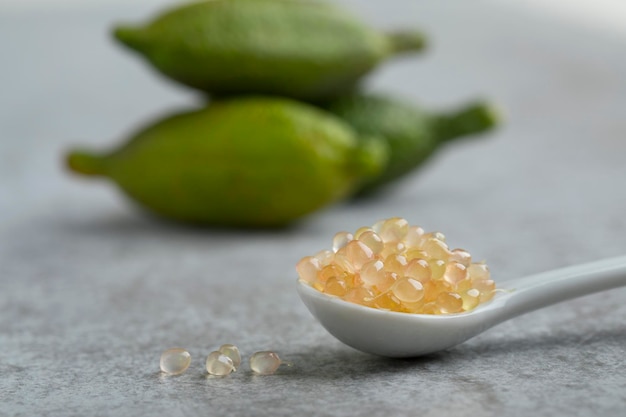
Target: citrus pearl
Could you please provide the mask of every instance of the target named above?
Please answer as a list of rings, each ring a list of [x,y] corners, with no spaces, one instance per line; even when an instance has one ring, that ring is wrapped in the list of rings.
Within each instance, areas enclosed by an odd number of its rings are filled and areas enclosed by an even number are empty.
[[[438,259],[433,259],[429,261],[428,262],[432,272],[431,279],[436,280],[441,279],[443,276],[445,272],[446,267],[446,263],[442,260]]]
[[[383,226],[386,221],[386,219],[383,219],[378,221],[371,227],[373,231],[377,232],[375,233],[380,233],[381,230]]]
[[[441,240],[435,238],[431,238],[426,241],[423,248],[427,253],[430,258],[446,260],[450,257],[450,252],[446,244]]]
[[[345,282],[339,279],[333,277],[328,279],[324,288],[324,293],[331,295],[338,296],[340,297],[346,294],[347,290],[347,287]]]
[[[467,271],[466,267],[462,264],[457,262],[450,262],[446,265],[444,274],[442,278],[451,284],[454,285],[467,278]]]
[[[187,370],[191,362],[191,356],[187,350],[180,348],[172,348],[163,352],[160,359],[160,367],[162,371],[168,374],[173,375],[181,374]]]
[[[385,258],[391,255],[397,255],[403,253],[406,249],[403,243],[399,242],[386,242],[383,248],[379,254],[380,258]]]
[[[398,278],[397,274],[390,272],[385,272],[385,276],[383,281],[376,285],[374,288],[378,293],[383,293],[389,290],[394,283],[395,283]]]
[[[404,256],[395,254],[391,254],[384,260],[385,270],[388,272],[394,273],[400,276],[404,275],[405,268],[409,264]]]
[[[320,269],[320,263],[319,259],[310,256],[306,256],[299,261],[296,265],[296,270],[300,278],[306,282],[310,283],[314,283],[316,281],[318,273]]]
[[[375,298],[373,301],[374,304],[377,308],[382,309],[394,311],[401,311],[402,307],[401,303],[396,297],[389,293],[385,293]]]
[[[412,302],[402,302],[403,311],[409,313],[417,314],[422,313],[422,312],[424,305],[423,299],[421,300],[416,302],[410,303]]]
[[[405,237],[408,232],[409,224],[406,219],[401,218],[397,217],[395,218],[391,218],[387,220],[381,225],[379,233],[384,242],[396,242],[401,240]]]
[[[440,308],[442,312],[449,313],[456,313],[462,311],[463,302],[461,297],[459,294],[451,292],[443,292],[438,295],[436,301],[436,305]]]
[[[317,276],[317,280],[321,283],[325,283],[328,279],[333,277],[341,279],[348,274],[344,270],[336,265],[332,264],[324,267],[320,270]]]
[[[465,267],[469,267],[471,263],[471,255],[466,251],[462,249],[456,249],[452,250],[450,254],[449,261],[452,261],[457,262],[465,266]]]
[[[409,247],[417,247],[421,241],[424,234],[424,230],[418,226],[412,226],[408,228],[407,233],[404,238],[405,244]]]
[[[357,239],[362,240],[360,239],[363,234],[367,232],[373,232],[373,229],[369,227],[362,227],[358,229],[357,229],[355,233],[354,234],[354,239]]]
[[[393,295],[402,302],[411,303],[415,303],[419,301],[423,298],[424,294],[424,289],[422,283],[414,279],[405,277],[399,279],[395,282],[391,288]]]
[[[347,288],[349,289],[357,287],[361,287],[363,286],[363,282],[359,274],[347,274],[343,277],[343,281],[345,282]]]
[[[490,272],[488,267],[486,264],[478,263],[472,263],[468,268],[468,272],[472,280],[490,280]]]
[[[413,247],[408,247],[403,254],[408,261],[410,261],[414,259],[420,259],[424,260],[428,258],[428,254],[424,251]]]
[[[432,272],[430,266],[426,260],[420,259],[414,259],[409,262],[405,268],[404,272],[404,276],[415,279],[423,283],[428,282],[431,278]]]
[[[230,358],[233,364],[234,370],[236,370],[240,366],[241,362],[241,355],[239,350],[237,346],[230,344],[224,344],[217,350],[221,353]]]
[[[359,271],[363,265],[373,259],[373,251],[366,245],[362,241],[354,240],[350,242],[338,252],[338,255],[346,257],[348,261],[352,264],[354,270]]]
[[[480,292],[476,289],[469,289],[468,291],[461,293],[461,296],[463,303],[462,307],[464,311],[468,311],[473,309],[479,305],[480,301]]]
[[[319,267],[327,266],[328,265],[332,263],[334,258],[334,252],[333,252],[329,250],[324,250],[317,252],[313,257],[319,261]]]
[[[343,270],[347,273],[355,273],[356,270],[352,262],[348,256],[345,250],[341,249],[340,251],[335,254],[334,260],[334,264]]]
[[[356,287],[358,288],[353,288],[348,291],[343,297],[344,300],[350,302],[362,305],[368,306],[371,302],[374,296],[371,290],[361,287]]]
[[[422,314],[428,314],[433,315],[442,313],[441,310],[438,305],[434,302],[429,302],[423,306],[420,312]]]
[[[332,248],[334,252],[338,252],[341,248],[345,247],[349,242],[353,240],[353,236],[351,233],[347,232],[339,232],[333,237],[332,246]]]
[[[270,375],[276,372],[282,362],[278,355],[274,352],[268,351],[255,352],[251,357],[249,361],[251,370],[257,374],[262,375]]]
[[[360,272],[360,277],[364,284],[368,286],[373,286],[377,285],[381,283],[385,280],[385,276],[384,263],[379,260],[373,260],[364,265]]]
[[[494,296],[495,292],[495,282],[492,280],[473,280],[473,287],[480,292],[480,302],[489,301]]]
[[[370,248],[374,255],[379,254],[384,248],[384,243],[381,237],[374,231],[368,230],[359,236],[358,240],[365,244],[369,248]]]
[[[205,363],[207,372],[211,375],[222,376],[228,375],[235,370],[235,367],[232,359],[223,353],[218,351],[214,351],[209,354],[207,358]]]
[[[430,235],[436,239],[441,240],[439,241],[445,242],[446,240],[446,238],[444,234],[440,232],[434,232]]]
[[[467,278],[457,282],[456,287],[456,291],[461,294],[468,291],[468,290],[472,289],[473,285],[472,280],[468,278]]]

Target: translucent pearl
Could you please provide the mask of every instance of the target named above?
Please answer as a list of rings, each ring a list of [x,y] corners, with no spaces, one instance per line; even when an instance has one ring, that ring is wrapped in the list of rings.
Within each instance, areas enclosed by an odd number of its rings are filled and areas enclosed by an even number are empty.
[[[316,281],[318,273],[320,269],[320,263],[318,259],[310,256],[306,256],[299,261],[296,265],[296,270],[300,278],[304,281],[308,283],[312,283]]]
[[[424,251],[416,248],[407,248],[403,254],[403,256],[405,256],[408,261],[410,261],[414,259],[422,259],[424,260],[428,258],[428,254]]]
[[[404,272],[404,276],[415,279],[423,283],[428,282],[431,278],[432,272],[430,266],[426,260],[420,259],[414,259],[409,262],[405,268]]]
[[[348,274],[352,274],[356,272],[355,267],[345,251],[343,249],[335,254],[334,261],[334,265],[340,268]]]
[[[495,282],[492,280],[473,280],[473,287],[480,292],[480,302],[489,301],[494,296],[495,292]]]
[[[405,251],[405,247],[403,243],[399,242],[386,242],[382,250],[379,254],[380,257],[385,258],[391,255],[395,255],[403,253]]]
[[[239,350],[237,346],[230,344],[224,344],[217,350],[221,353],[230,358],[234,366],[235,370],[240,366],[241,362],[241,355]]]
[[[414,279],[405,277],[399,279],[395,282],[391,288],[393,295],[402,302],[411,303],[415,303],[421,300],[424,296],[424,292],[423,285],[418,281]]]
[[[439,241],[445,242],[446,240],[446,238],[444,234],[440,232],[434,232],[430,235],[436,239],[441,240]]]
[[[450,257],[450,252],[447,245],[443,241],[438,239],[432,238],[433,239],[428,239],[425,243],[423,248],[426,252],[430,258],[437,259],[446,260]]]
[[[338,232],[333,238],[332,244],[332,248],[334,252],[338,252],[341,248],[345,247],[349,242],[353,240],[353,236],[351,233],[347,232],[343,231],[345,232]]]
[[[381,309],[393,311],[402,311],[402,305],[400,301],[393,295],[389,293],[384,293],[373,300],[374,305],[378,308]]]
[[[434,280],[438,280],[442,278],[445,272],[446,267],[446,263],[442,260],[438,259],[435,259],[428,261],[428,263],[431,269],[432,274],[431,278]]]
[[[436,303],[443,313],[456,313],[462,311],[463,301],[460,295],[456,293],[452,292],[442,292],[437,296]]]
[[[430,302],[426,304],[425,303],[421,310],[421,314],[429,314],[433,315],[442,313],[441,310],[438,305],[434,302]]]
[[[282,362],[278,355],[274,352],[270,351],[261,351],[253,354],[250,358],[250,366],[251,370],[257,374],[262,375],[270,375],[276,372]]]
[[[363,286],[363,282],[359,274],[346,274],[343,278],[344,283],[345,282],[346,286],[348,289]]]
[[[319,272],[317,278],[319,283],[324,283],[330,278],[336,278],[341,279],[347,275],[346,271],[334,264],[323,267]]]
[[[443,279],[455,286],[462,280],[466,279],[467,275],[467,271],[466,267],[462,264],[457,262],[450,262],[446,265],[444,274]]]
[[[228,375],[236,369],[232,360],[232,359],[221,352],[215,351],[209,354],[206,360],[206,368],[207,372],[211,375],[222,376]]]
[[[387,220],[381,225],[379,233],[384,242],[394,242],[401,241],[405,237],[408,232],[409,224],[406,219],[397,217],[395,218],[391,218]]]
[[[344,296],[343,299],[346,301],[367,306],[372,302],[370,301],[374,298],[373,292],[366,288],[363,287],[351,288]]]
[[[407,247],[417,247],[421,241],[424,234],[424,230],[418,226],[412,226],[408,228],[406,236],[404,237],[404,241]]]
[[[409,313],[417,314],[421,313],[424,306],[423,298],[422,300],[415,302],[408,302],[402,301],[402,305],[403,309],[402,311]]]
[[[191,362],[191,356],[187,350],[180,348],[172,348],[163,352],[160,359],[160,367],[163,372],[172,375],[176,375],[181,374],[187,370]]]
[[[403,276],[405,271],[405,267],[409,264],[404,256],[400,255],[391,254],[384,260],[385,269],[387,272],[391,272],[396,274],[399,276]]]
[[[382,238],[375,232],[370,230],[363,233],[359,236],[358,240],[364,243],[367,247],[371,249],[374,255],[379,254],[384,248],[384,244]]]
[[[364,284],[368,286],[374,286],[384,282],[385,276],[384,263],[379,260],[372,260],[363,266],[360,272],[360,277]]]
[[[456,249],[452,250],[449,257],[449,261],[452,261],[457,262],[465,266],[465,267],[469,267],[471,263],[471,255],[466,251],[462,249]]]
[[[383,226],[386,221],[386,219],[383,219],[378,221],[371,227],[373,231],[377,232],[375,233],[380,233],[381,230]]]
[[[468,291],[468,290],[472,289],[473,285],[472,280],[468,278],[466,278],[456,283],[456,291],[461,294]]]
[[[479,305],[480,301],[480,292],[476,289],[470,289],[465,292],[461,292],[461,296],[463,303],[462,307],[464,311],[468,311],[473,309]]]
[[[385,272],[385,276],[383,281],[376,285],[374,288],[378,293],[383,293],[389,290],[394,283],[395,283],[399,276],[395,273],[389,272]]]
[[[333,252],[329,250],[324,250],[317,252],[313,257],[319,261],[319,266],[321,267],[326,266],[332,263],[334,258],[334,252]]]
[[[373,232],[373,229],[369,227],[362,227],[358,229],[357,230],[354,234],[354,239],[358,239],[361,240],[360,238],[364,233],[369,232]]]
[[[338,256],[345,256],[352,265],[354,271],[359,271],[363,265],[373,259],[373,251],[367,246],[363,242],[356,240],[350,242],[338,252]]]
[[[453,284],[451,284],[447,281],[442,279],[438,280],[435,280],[429,281],[434,285],[430,288],[437,294],[444,292],[453,292],[455,288]]]
[[[482,263],[472,263],[468,268],[468,272],[472,280],[490,280],[490,273],[489,269],[487,265]]]
[[[340,297],[345,295],[348,289],[346,283],[342,280],[333,277],[333,278],[328,279],[324,287],[324,293]]]

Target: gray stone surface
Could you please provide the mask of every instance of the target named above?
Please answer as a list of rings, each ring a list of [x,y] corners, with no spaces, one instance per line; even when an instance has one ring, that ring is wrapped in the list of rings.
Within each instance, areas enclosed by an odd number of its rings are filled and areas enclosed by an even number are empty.
[[[369,79],[369,88],[394,92],[432,107],[445,107],[482,94],[499,103],[506,116],[506,126],[487,139],[467,140],[445,149],[426,168],[375,200],[333,206],[288,230],[272,232],[193,230],[152,220],[135,210],[111,185],[74,178],[62,170],[62,154],[72,143],[108,147],[140,123],[172,108],[194,105],[194,95],[161,80],[134,57],[109,42],[106,32],[113,21],[142,17],[152,11],[147,5],[0,13],[0,392],[0,416],[287,415],[554,416],[623,416],[626,409],[626,289],[596,294],[531,313],[501,325],[449,351],[411,360],[390,360],[362,354],[334,340],[314,321],[294,292],[294,265],[300,257],[328,246],[331,236],[340,229],[352,230],[385,217],[400,215],[428,229],[445,231],[450,242],[488,260],[498,281],[553,268],[626,253],[626,81],[625,39],[567,26],[540,16],[486,2],[352,1],[348,4],[381,27],[418,22],[430,32],[434,44],[427,56],[399,60],[383,68]],[[208,352],[226,342],[236,343],[247,356],[256,350],[273,349],[295,364],[270,377],[254,377],[245,368],[228,378],[206,378],[202,365]],[[181,377],[164,377],[157,371],[160,352],[174,346],[188,347],[193,357],[192,367]]]

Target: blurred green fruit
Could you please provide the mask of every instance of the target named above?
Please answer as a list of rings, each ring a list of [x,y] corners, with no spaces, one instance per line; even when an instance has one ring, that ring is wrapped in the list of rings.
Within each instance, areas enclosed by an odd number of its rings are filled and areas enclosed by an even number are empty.
[[[390,149],[390,160],[382,174],[362,184],[358,194],[368,194],[390,183],[420,167],[436,150],[452,139],[491,130],[498,124],[498,118],[495,109],[488,103],[478,102],[470,104],[456,111],[440,114],[425,111],[411,104],[387,97],[371,95],[362,95],[354,94],[335,100],[325,105],[325,109],[345,120],[362,136],[373,136],[385,139]]]
[[[349,125],[334,116],[307,104],[280,98],[249,97],[216,102],[205,108],[168,117],[138,132],[124,145],[110,153],[96,154],[77,150],[68,154],[68,166],[79,174],[107,177],[119,185],[123,191],[145,208],[164,217],[186,222],[219,226],[260,227],[282,226],[352,193],[361,180],[380,172],[386,162],[387,150],[382,140],[360,140]]]
[[[213,0],[181,6],[169,11],[144,26],[119,25],[114,31],[114,36],[123,44],[141,54],[159,71],[180,83],[217,95],[254,94],[278,95],[316,101],[353,89],[359,79],[383,61],[399,53],[423,49],[424,35],[415,31],[409,31],[386,34],[369,27],[342,10],[330,4],[314,1],[284,0]]]

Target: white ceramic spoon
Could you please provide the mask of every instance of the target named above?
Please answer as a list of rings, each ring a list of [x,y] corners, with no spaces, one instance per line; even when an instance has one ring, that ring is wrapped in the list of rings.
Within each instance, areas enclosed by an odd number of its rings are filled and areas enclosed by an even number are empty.
[[[507,291],[500,292],[490,301],[469,312],[446,315],[424,315],[385,311],[354,304],[320,292],[299,280],[297,286],[299,295],[309,310],[332,335],[349,346],[364,352],[389,357],[414,357],[447,349],[463,342],[502,322],[522,314],[573,298],[626,285],[626,256],[556,270],[502,283],[497,286]]]

